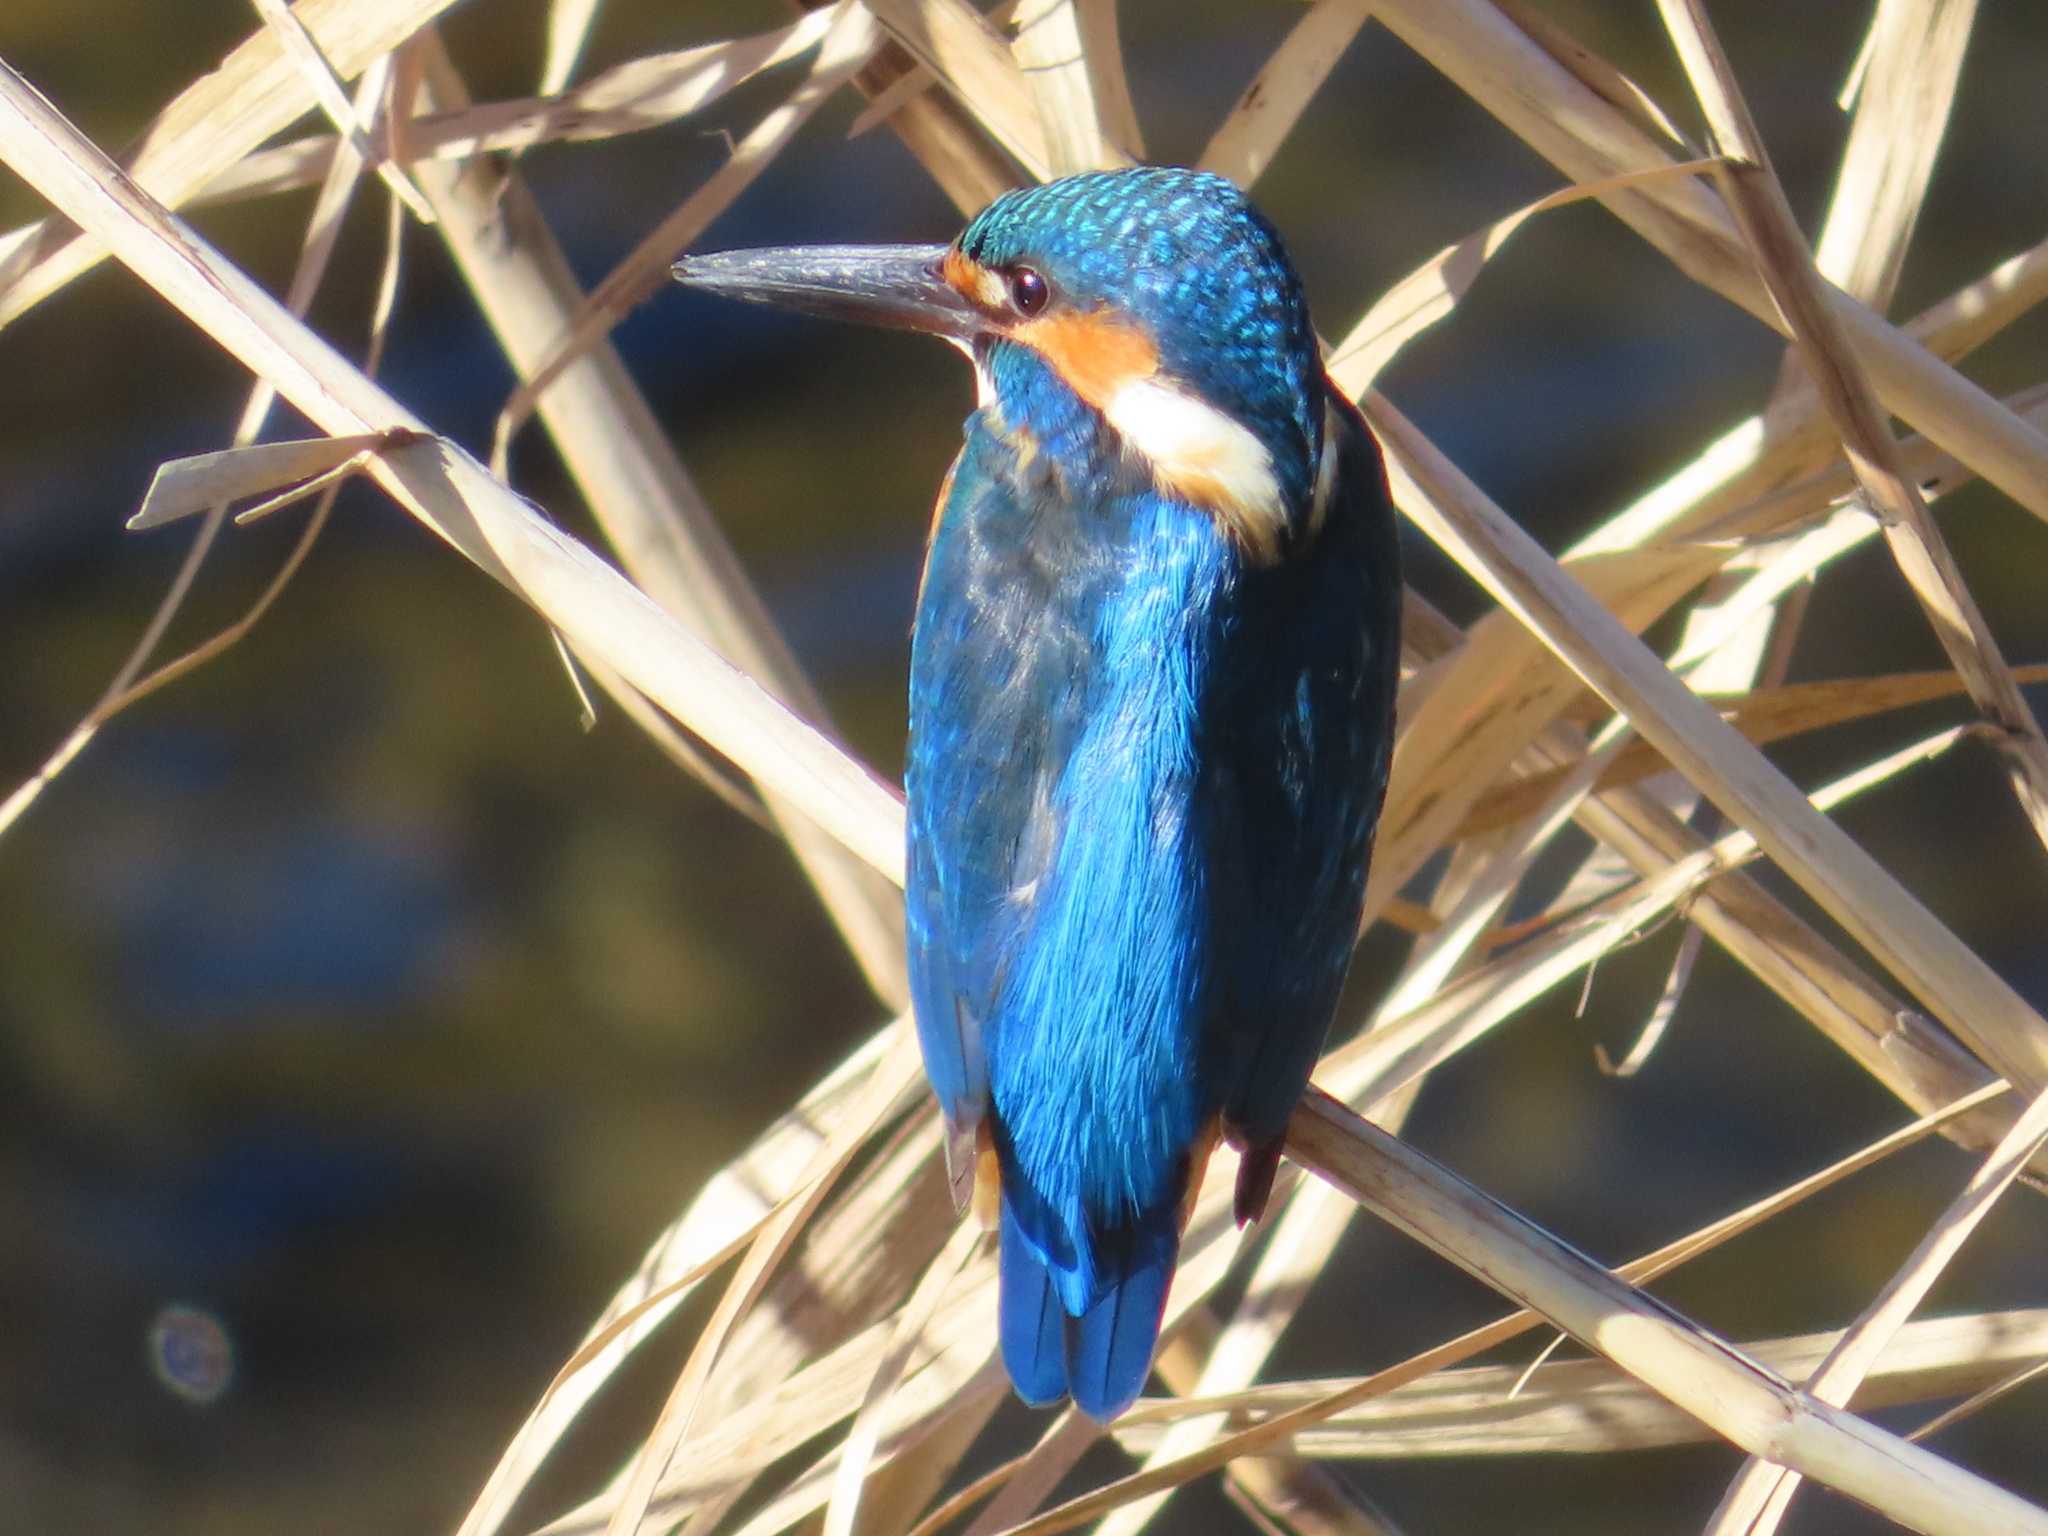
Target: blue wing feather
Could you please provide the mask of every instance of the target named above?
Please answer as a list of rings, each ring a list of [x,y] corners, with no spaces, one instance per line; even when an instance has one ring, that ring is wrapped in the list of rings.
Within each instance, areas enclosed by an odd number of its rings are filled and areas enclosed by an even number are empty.
[[[1255,659],[1222,680],[1212,701],[1213,717],[1231,723],[1210,754],[1206,831],[1213,869],[1218,994],[1212,1021],[1228,1084],[1224,1117],[1252,1147],[1278,1142],[1320,1053],[1354,945],[1371,844],[1389,773],[1399,654],[1399,548],[1378,448],[1356,411],[1333,390],[1332,427],[1340,434],[1336,488],[1322,537],[1312,549],[1276,567],[1247,573],[1236,656]]]

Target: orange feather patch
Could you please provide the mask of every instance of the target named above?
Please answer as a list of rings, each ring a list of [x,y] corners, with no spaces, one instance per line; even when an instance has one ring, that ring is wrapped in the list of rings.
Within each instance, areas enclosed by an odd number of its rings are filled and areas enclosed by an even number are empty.
[[[1001,1174],[990,1122],[985,1118],[976,1125],[976,1154],[971,1210],[982,1230],[992,1232],[999,1228],[1001,1205]]]
[[[940,276],[964,297],[986,309],[1000,310],[1006,303],[1005,285],[1000,275],[970,258],[956,248],[949,248],[941,263]]]
[[[1097,410],[1105,409],[1120,386],[1156,374],[1160,357],[1151,339],[1143,331],[1108,312],[1065,310],[1015,326],[1013,336],[1045,357],[1074,392]]]
[[[1199,1197],[1208,1166],[1221,1132],[1221,1115],[1212,1115],[1199,1130],[1188,1154],[1186,1180],[1179,1215],[1180,1229],[1185,1233]]]

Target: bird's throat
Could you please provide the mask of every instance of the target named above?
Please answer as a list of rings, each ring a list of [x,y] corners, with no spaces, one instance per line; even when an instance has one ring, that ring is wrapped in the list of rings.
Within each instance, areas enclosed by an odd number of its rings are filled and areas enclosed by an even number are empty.
[[[1037,329],[1026,327],[976,358],[985,420],[1015,451],[1020,469],[1050,464],[1070,497],[1135,477],[1211,518],[1251,564],[1275,564],[1285,553],[1297,524],[1266,445],[1255,433],[1163,372],[1148,342],[1116,321],[1071,315]]]

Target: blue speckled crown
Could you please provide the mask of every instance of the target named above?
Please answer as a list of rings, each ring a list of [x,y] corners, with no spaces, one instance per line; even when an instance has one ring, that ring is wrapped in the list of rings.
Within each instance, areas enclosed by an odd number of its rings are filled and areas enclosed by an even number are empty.
[[[959,238],[966,255],[997,269],[1021,262],[1037,266],[1065,301],[1084,307],[1109,305],[1133,314],[1152,334],[1164,367],[1256,433],[1270,450],[1284,490],[1298,505],[1309,495],[1321,449],[1322,371],[1302,285],[1275,230],[1232,182],[1215,175],[1181,168],[1143,168],[1085,174],[1005,194],[980,213]]]

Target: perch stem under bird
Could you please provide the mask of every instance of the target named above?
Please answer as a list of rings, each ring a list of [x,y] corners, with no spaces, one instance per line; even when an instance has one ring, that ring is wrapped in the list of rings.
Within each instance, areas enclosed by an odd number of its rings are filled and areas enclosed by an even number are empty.
[[[1361,417],[1324,376],[1300,282],[1274,229],[1227,180],[1193,171],[1153,168],[1083,175],[1002,196],[947,246],[809,247],[690,256],[674,268],[682,282],[740,299],[944,336],[973,361],[980,397],[941,493],[919,597],[910,680],[907,896],[914,1005],[927,1069],[983,1214],[1000,1229],[1000,1345],[1016,1391],[1034,1405],[1069,1397],[1098,1421],[1120,1414],[1148,1376],[1187,1212],[1219,1134],[1243,1148],[1235,1206],[1241,1222],[1263,1212],[1290,1115],[1319,1054],[1354,945],[1372,834],[1387,780],[1398,657],[1399,550],[1379,452]]]

